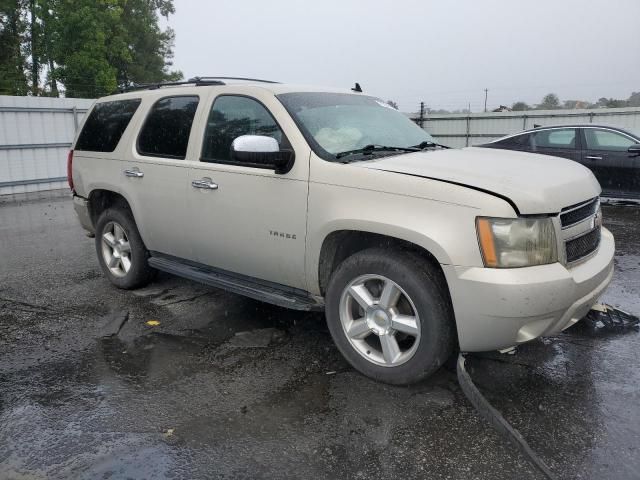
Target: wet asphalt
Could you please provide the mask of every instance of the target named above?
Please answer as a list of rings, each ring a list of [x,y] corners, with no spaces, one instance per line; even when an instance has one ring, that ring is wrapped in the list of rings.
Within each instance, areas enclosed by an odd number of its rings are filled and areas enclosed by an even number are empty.
[[[163,274],[150,286],[138,291],[117,290],[103,277],[96,260],[93,240],[85,237],[74,216],[70,199],[53,193],[37,200],[0,201],[0,479],[76,478],[97,479],[142,478],[346,478],[533,479],[542,478],[519,453],[478,416],[459,388],[454,371],[446,368],[424,383],[408,387],[392,387],[374,382],[351,370],[334,347],[322,316],[285,310]],[[580,323],[563,334],[523,345],[514,356],[500,354],[469,358],[468,371],[484,395],[527,440],[560,479],[640,479],[640,376],[638,366],[640,334],[635,330],[613,333],[593,330]],[[617,239],[616,276],[603,300],[640,315],[640,208],[619,206],[604,208],[605,222]]]

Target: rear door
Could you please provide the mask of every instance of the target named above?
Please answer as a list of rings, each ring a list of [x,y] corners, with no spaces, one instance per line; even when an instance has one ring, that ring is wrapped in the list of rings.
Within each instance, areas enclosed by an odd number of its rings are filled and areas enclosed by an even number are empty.
[[[149,99],[152,103],[138,130],[137,138],[132,138],[130,155],[121,167],[122,181],[134,210],[135,218],[145,243],[149,250],[189,259],[193,256],[187,222],[187,211],[188,155],[196,155],[187,151],[194,119],[199,102],[198,95],[167,95],[160,98]]]
[[[310,150],[282,107],[272,94],[254,93],[260,97],[223,93],[212,98],[199,131],[201,151],[199,162],[193,162],[189,174],[188,196],[195,257],[198,262],[224,270],[300,289],[307,290],[304,269],[308,184],[308,174]],[[231,143],[235,138],[247,134],[270,136],[277,140],[281,148],[294,149],[295,162],[291,170],[284,174],[277,174],[274,170],[245,165],[230,158]],[[211,188],[202,188],[198,182],[205,182]]]
[[[624,197],[631,196],[640,196],[640,157],[634,157],[627,152],[628,148],[637,143],[632,137],[616,131],[597,127],[583,128],[585,150],[583,154],[583,163],[593,171],[603,190],[603,195]]]
[[[576,128],[554,128],[552,129],[542,129],[531,134],[531,151],[536,153],[561,157],[580,162],[581,158],[580,151],[580,140]]]

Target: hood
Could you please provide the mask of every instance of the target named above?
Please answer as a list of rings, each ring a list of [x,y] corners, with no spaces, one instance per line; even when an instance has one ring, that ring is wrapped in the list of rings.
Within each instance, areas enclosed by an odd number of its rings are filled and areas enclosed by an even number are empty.
[[[381,158],[352,164],[360,167],[417,176],[449,182],[488,192],[504,198],[517,208],[519,214],[533,214],[558,213],[565,207],[571,206],[599,195],[601,188],[590,170],[576,162],[558,157],[490,148],[468,147],[470,148],[426,151]]]

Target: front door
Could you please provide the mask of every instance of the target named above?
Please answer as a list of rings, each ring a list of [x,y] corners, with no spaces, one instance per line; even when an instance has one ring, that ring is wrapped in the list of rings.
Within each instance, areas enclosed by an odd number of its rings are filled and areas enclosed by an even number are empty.
[[[582,163],[593,171],[603,190],[603,195],[624,197],[632,195],[640,196],[640,157],[636,157],[628,153],[628,148],[637,142],[629,136],[611,130],[593,127],[594,128],[583,128],[585,145]]]
[[[283,130],[265,105],[256,99],[246,96],[223,94],[213,99],[202,137],[202,149],[200,161],[192,164],[190,171],[189,205],[194,252],[198,262],[224,270],[296,288],[307,290],[304,270],[308,182],[308,166],[310,150],[299,142],[292,145]],[[282,148],[293,148],[295,155],[294,167],[285,174],[277,174],[274,170],[246,166],[229,158],[231,143],[236,137],[248,134],[269,136],[276,139]]]

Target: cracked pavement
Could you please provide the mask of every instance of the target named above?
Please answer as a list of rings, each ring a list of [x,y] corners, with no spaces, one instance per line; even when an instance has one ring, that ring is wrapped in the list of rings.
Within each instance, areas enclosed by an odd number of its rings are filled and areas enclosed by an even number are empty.
[[[377,384],[353,371],[335,350],[321,314],[289,311],[166,275],[141,291],[118,291],[100,274],[92,239],[86,238],[75,218],[70,198],[53,195],[36,200],[0,203],[0,478],[326,478],[541,479],[526,460],[475,413],[456,383],[455,372],[445,368],[427,381],[407,388]],[[636,365],[639,332],[605,333],[579,324],[561,335],[525,344],[513,355],[491,354],[470,358],[467,369],[484,395],[519,430],[560,479],[640,478],[639,374]],[[604,207],[604,218],[617,240],[616,276],[603,300],[640,315],[640,207]]]

